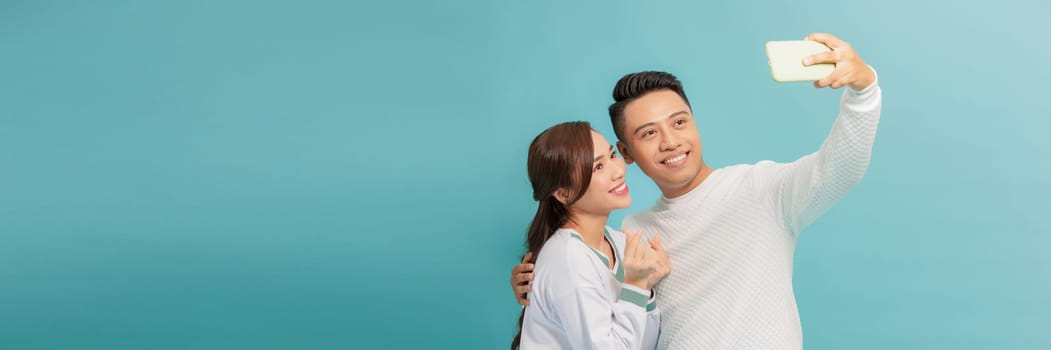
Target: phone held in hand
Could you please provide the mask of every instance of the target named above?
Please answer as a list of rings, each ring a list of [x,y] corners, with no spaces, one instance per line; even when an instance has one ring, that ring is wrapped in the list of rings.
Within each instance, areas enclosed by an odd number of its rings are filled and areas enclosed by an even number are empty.
[[[804,66],[803,59],[809,56],[823,52],[832,51],[829,47],[819,42],[806,40],[798,40],[794,41],[767,41],[766,50],[773,79],[778,82],[792,82],[817,81],[831,74],[835,68],[835,64],[829,63]]]

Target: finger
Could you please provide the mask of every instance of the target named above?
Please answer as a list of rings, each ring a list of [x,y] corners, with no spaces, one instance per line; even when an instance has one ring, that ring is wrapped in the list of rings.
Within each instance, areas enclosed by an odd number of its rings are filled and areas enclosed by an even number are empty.
[[[532,287],[532,285],[523,285],[519,286],[516,286],[515,289],[516,294],[525,294],[531,291]]]
[[[529,305],[529,301],[527,296],[528,295],[519,293],[515,295],[518,303],[523,306],[527,306]]]
[[[663,240],[661,235],[658,232],[650,242],[653,249],[659,252],[664,252],[664,248],[662,244]]]
[[[843,82],[846,80],[842,79],[838,79],[829,86],[833,89],[837,89],[845,85],[847,85]]]
[[[631,248],[632,243],[631,241],[633,236],[631,232],[629,231],[624,231],[625,237],[625,255],[627,255],[627,253]]]
[[[641,231],[636,232],[635,245],[635,254],[636,258],[641,259],[645,262],[646,256],[645,254],[647,250],[650,250],[643,234]]]
[[[835,51],[827,51],[808,56],[804,58],[802,62],[804,66],[808,66],[816,64],[833,63],[833,64],[837,62],[837,55]]]
[[[636,256],[637,248],[637,240],[638,236],[637,234],[628,232],[626,239],[626,245],[624,254],[626,258],[633,258]]]
[[[516,274],[525,272],[529,272],[533,270],[534,269],[534,265],[530,263],[523,263],[516,265],[512,270],[512,274]]]
[[[528,263],[532,257],[533,253],[531,252],[527,252],[523,257],[521,261],[521,263]]]
[[[643,257],[643,260],[650,264],[653,264],[650,266],[656,266],[656,254],[654,250],[650,248],[642,248],[644,249],[642,253]]]
[[[660,251],[655,251],[656,253],[656,258],[660,265],[663,266],[668,265],[669,261],[667,254],[662,250]]]
[[[815,87],[822,88],[830,86],[834,81],[838,80],[838,76],[834,74],[830,74],[824,78],[815,82]]]
[[[822,43],[831,48],[837,48],[846,46],[846,43],[840,39],[830,34],[826,33],[815,32],[810,34],[805,39],[815,41]]]
[[[527,284],[532,281],[534,277],[533,273],[529,272],[525,273],[520,273],[515,275],[514,284],[519,285],[523,284]]]
[[[837,76],[836,77],[830,85],[831,88],[836,89],[841,88],[839,87],[845,86],[851,83],[854,79],[855,74],[851,72],[847,71],[839,74],[833,74]]]

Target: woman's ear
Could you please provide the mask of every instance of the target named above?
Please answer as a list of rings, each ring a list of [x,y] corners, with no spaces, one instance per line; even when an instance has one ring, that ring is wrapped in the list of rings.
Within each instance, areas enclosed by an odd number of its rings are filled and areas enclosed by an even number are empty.
[[[553,193],[553,197],[555,197],[559,202],[568,207],[568,203],[571,198],[569,194],[571,194],[569,190],[564,188],[560,188]]]
[[[616,144],[618,150],[626,164],[632,164],[634,161],[632,157],[626,144],[618,140]]]

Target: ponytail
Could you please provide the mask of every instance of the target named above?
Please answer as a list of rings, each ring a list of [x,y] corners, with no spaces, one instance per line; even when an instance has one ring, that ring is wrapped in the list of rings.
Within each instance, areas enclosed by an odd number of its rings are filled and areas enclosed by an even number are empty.
[[[561,227],[565,224],[568,219],[568,211],[566,207],[553,196],[549,196],[540,201],[537,211],[528,231],[526,244],[528,253],[533,253],[529,263],[535,263],[538,254],[544,243]],[[521,340],[521,330],[524,319],[525,308],[523,308],[518,319],[518,331],[511,344],[511,350],[518,350]]]

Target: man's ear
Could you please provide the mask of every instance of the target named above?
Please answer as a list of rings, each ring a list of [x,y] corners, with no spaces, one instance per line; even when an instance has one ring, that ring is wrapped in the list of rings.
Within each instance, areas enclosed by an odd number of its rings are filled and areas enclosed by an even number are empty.
[[[634,159],[630,153],[626,144],[620,141],[617,141],[617,146],[618,150],[622,156],[626,164],[630,164],[634,163]]]

